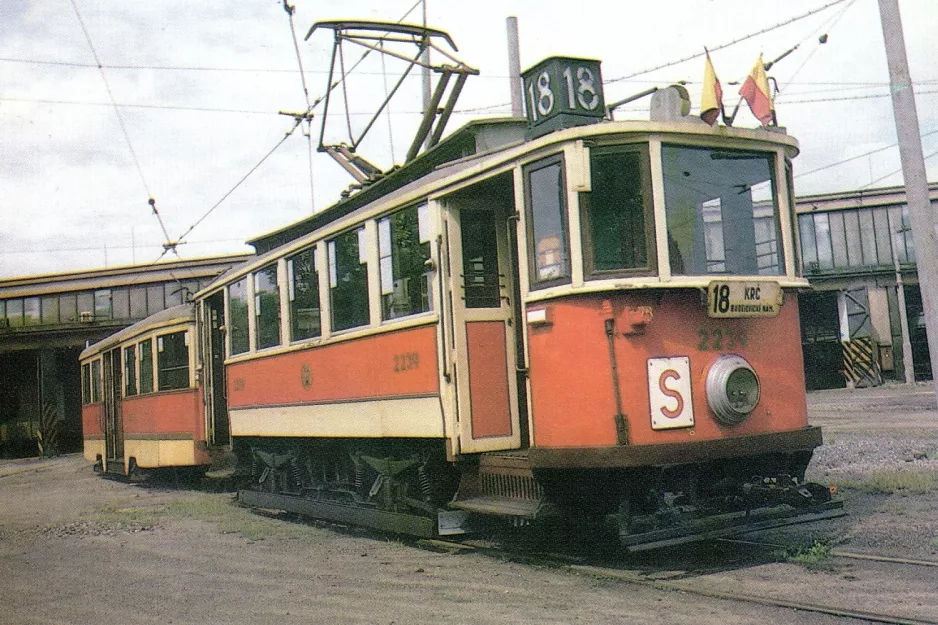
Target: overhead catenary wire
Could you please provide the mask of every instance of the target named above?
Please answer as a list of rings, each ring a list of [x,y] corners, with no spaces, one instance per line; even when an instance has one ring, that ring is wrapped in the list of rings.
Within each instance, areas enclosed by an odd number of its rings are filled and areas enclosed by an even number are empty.
[[[866,189],[872,187],[877,184],[897,174],[902,173],[903,169],[901,167],[893,171],[870,182],[858,188],[862,189]],[[938,156],[938,150],[937,150],[924,156],[924,161],[927,161],[936,156]]]
[[[898,141],[889,145],[871,150],[867,152],[850,157],[804,172],[800,172],[793,177],[797,178],[807,176],[816,173],[863,158],[894,148],[898,146]],[[924,138],[933,135],[938,134],[938,130],[922,133],[921,137]]]
[[[81,29],[94,59],[109,99],[113,108],[126,143],[147,196],[150,198],[151,194],[141,167],[139,160],[135,151],[122,115],[119,108],[116,103],[113,93],[104,71],[103,66],[77,4],[75,0],[70,0]]]

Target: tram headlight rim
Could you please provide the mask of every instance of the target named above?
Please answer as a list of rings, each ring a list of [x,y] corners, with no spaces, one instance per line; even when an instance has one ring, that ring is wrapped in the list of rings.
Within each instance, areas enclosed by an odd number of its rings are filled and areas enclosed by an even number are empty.
[[[711,365],[706,378],[706,389],[707,403],[719,423],[729,426],[737,425],[745,420],[756,408],[761,398],[761,382],[753,367],[741,356],[733,354],[720,356]],[[741,395],[737,393],[731,399],[729,387],[731,380],[736,384],[752,385],[749,389]],[[740,380],[739,372],[745,372],[741,374],[749,380]]]

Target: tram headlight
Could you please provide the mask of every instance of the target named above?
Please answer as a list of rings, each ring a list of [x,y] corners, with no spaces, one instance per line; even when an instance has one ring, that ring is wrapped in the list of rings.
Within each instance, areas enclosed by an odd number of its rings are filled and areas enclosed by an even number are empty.
[[[717,359],[710,368],[706,381],[707,402],[719,422],[725,425],[735,425],[743,421],[755,409],[760,397],[760,384],[754,370],[745,359],[736,355],[725,355]]]

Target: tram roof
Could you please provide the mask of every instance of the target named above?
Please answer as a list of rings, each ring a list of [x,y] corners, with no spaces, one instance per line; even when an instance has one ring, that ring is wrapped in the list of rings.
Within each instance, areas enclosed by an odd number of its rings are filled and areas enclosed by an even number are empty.
[[[261,235],[247,241],[261,255],[313,231],[407,185],[416,180],[423,180],[436,169],[442,165],[462,158],[523,141],[523,135],[528,123],[524,118],[511,117],[471,121],[407,164],[392,170],[375,182],[324,210],[279,229]]]
[[[89,346],[81,352],[79,359],[83,360],[112,348],[119,344],[123,341],[143,333],[149,329],[182,322],[195,321],[195,305],[191,303],[184,303],[158,312],[111,335]]]

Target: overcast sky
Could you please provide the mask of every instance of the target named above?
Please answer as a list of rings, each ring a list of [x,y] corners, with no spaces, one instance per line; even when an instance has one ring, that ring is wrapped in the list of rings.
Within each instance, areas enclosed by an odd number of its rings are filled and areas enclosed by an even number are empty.
[[[166,240],[146,201],[153,196],[171,240],[177,238],[202,217],[283,138],[294,122],[277,111],[307,108],[288,18],[280,0],[157,0],[147,3],[112,0],[0,0],[0,278],[156,261]],[[798,195],[902,184],[899,162],[877,0],[848,0],[787,25],[783,24],[829,4],[831,0],[760,2],[749,0],[662,0],[653,3],[552,0],[427,0],[428,24],[449,32],[459,48],[458,57],[482,73],[469,79],[448,129],[453,131],[473,117],[510,114],[505,19],[518,16],[522,68],[554,54],[601,59],[607,103],[650,87],[686,80],[697,113],[704,62],[699,58],[646,72],[710,48],[728,108],[736,104],[738,86],[761,52],[769,61],[798,43],[798,49],[770,70],[781,90],[776,102],[779,123],[800,140],[802,152],[795,164]],[[239,187],[188,234],[177,250],[183,258],[251,250],[242,241],[285,225],[334,203],[351,180],[327,155],[313,153],[311,194],[308,143],[299,128]],[[296,30],[311,99],[325,93],[332,35],[324,30],[302,41],[313,21],[343,19],[398,21],[414,7],[415,0],[296,0]],[[938,23],[938,4],[932,0],[900,0],[926,158],[938,151],[938,47],[933,30]],[[364,141],[359,152],[383,168],[401,161],[410,143],[421,107],[420,78],[415,74],[397,96]],[[348,92],[354,130],[364,124],[401,68],[372,54],[361,64]],[[621,109],[617,119],[646,117],[647,99]],[[327,125],[331,140],[342,140],[346,119],[331,115]],[[926,160],[930,180],[938,180],[938,155]],[[346,68],[361,58],[361,48],[346,50]],[[755,126],[757,122],[743,110],[736,126]],[[868,153],[849,162],[812,174],[811,170]],[[423,14],[418,6],[405,21],[419,23]],[[105,85],[105,78],[121,114],[119,119]],[[320,117],[313,124],[314,141],[318,140]],[[88,37],[104,69],[98,70]],[[340,97],[329,110],[341,110]]]

